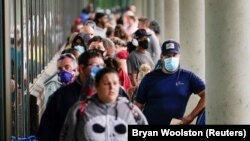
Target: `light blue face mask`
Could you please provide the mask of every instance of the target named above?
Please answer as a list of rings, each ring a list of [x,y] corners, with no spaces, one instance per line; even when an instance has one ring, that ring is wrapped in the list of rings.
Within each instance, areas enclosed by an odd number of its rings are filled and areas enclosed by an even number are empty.
[[[163,66],[167,71],[172,72],[176,71],[178,69],[179,63],[179,58],[175,57],[170,57],[172,58],[167,58],[162,61],[164,61],[163,65],[165,66]]]
[[[99,71],[103,68],[101,68],[97,66],[93,66],[91,69],[91,71],[90,75],[93,77],[95,77],[98,71]]]
[[[75,49],[81,54],[85,51],[84,47],[79,45],[75,45],[77,46],[74,46],[74,50]]]

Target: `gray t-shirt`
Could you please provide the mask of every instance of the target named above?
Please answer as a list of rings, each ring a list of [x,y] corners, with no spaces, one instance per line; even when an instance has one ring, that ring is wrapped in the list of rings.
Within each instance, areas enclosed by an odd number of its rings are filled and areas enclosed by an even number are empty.
[[[149,40],[150,40],[149,44],[149,48],[146,50],[149,52],[152,59],[155,65],[156,65],[158,60],[160,59],[161,47],[158,39],[153,31],[149,29],[145,30],[148,31],[146,32],[152,36],[149,36]]]
[[[131,52],[128,57],[127,61],[128,73],[133,74],[137,74],[139,71],[141,65],[143,64],[147,64],[152,68],[154,68],[154,64],[152,59],[148,51],[141,52],[137,50],[135,50]]]

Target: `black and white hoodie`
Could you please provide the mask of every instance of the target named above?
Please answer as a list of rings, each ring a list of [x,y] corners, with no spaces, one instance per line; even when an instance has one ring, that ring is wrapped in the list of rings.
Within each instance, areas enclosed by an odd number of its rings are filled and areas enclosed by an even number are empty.
[[[90,104],[87,104],[83,114],[81,115],[80,109],[82,102],[78,102],[72,106],[68,113],[63,127],[61,131],[60,137],[60,141],[128,141],[128,125],[147,125],[148,123],[145,117],[139,109],[139,108],[134,105],[125,98],[119,97],[115,103],[111,104],[107,104],[103,103],[98,99],[97,95],[94,95],[91,100]]]

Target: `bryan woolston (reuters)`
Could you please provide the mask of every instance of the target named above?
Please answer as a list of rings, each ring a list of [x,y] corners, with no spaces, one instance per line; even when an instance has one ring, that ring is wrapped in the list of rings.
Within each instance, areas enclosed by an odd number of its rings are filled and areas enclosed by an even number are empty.
[[[173,131],[169,129],[162,129],[160,130],[161,136],[203,136],[203,131],[196,131],[190,130],[192,129],[186,130],[182,129],[177,131]],[[209,138],[211,136],[238,136],[243,137],[245,133],[244,129],[240,131],[231,131],[228,129],[224,131],[217,131],[214,129],[207,129],[205,130],[206,134],[206,137]],[[146,138],[148,136],[159,136],[159,131],[140,131],[137,129],[132,129],[132,136],[139,136],[143,138]]]

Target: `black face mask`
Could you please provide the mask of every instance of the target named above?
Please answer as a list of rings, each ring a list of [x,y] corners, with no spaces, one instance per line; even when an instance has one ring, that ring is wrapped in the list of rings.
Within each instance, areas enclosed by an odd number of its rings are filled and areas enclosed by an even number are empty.
[[[144,41],[139,41],[139,46],[145,49],[148,49],[149,43],[149,41],[147,40],[142,40]]]

